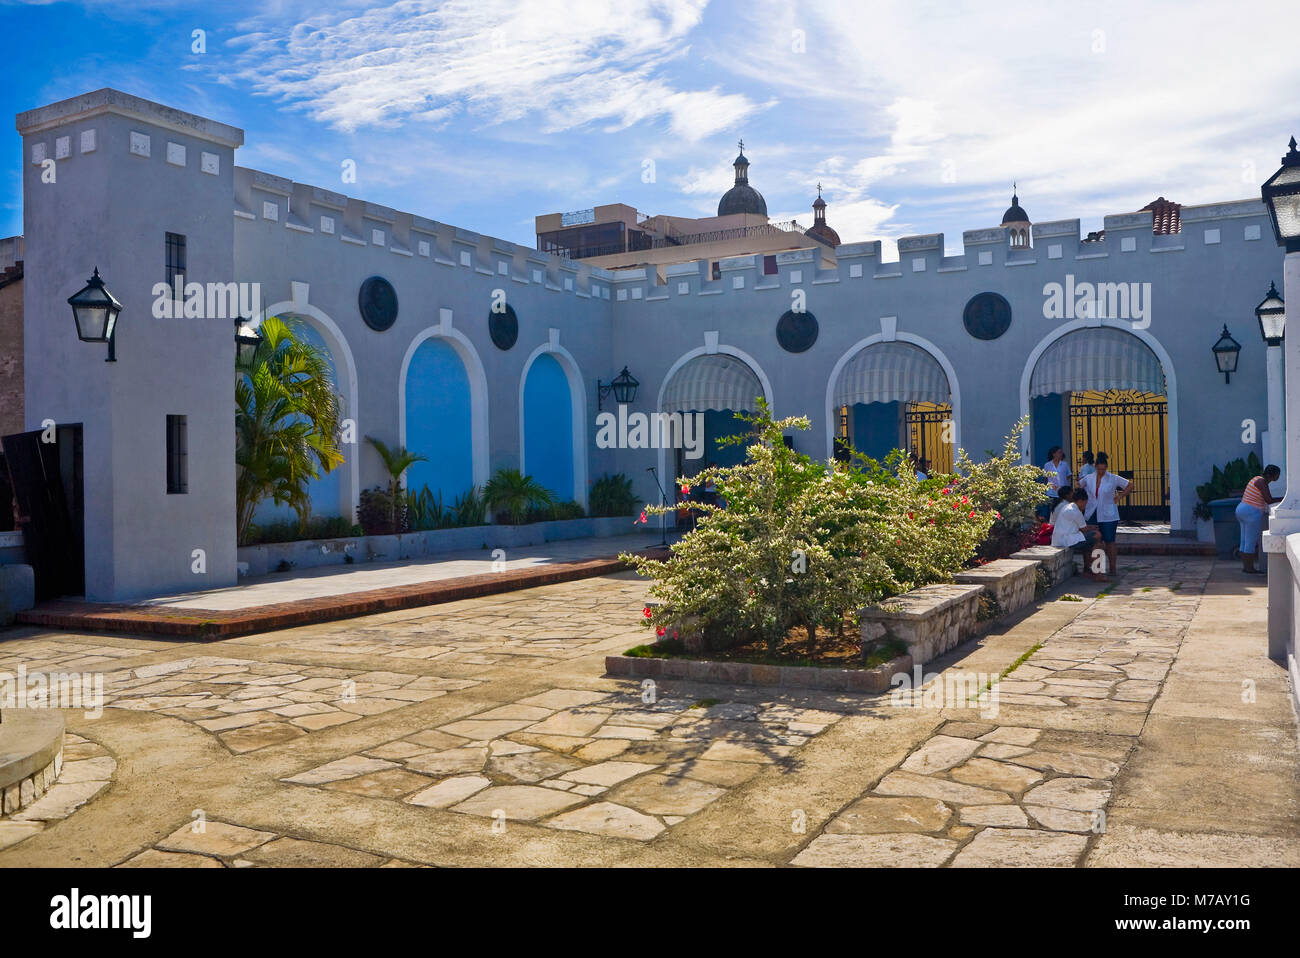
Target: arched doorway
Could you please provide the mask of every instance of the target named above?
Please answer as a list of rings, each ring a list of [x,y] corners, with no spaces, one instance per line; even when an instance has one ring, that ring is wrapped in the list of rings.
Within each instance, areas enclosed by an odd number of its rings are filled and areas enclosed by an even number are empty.
[[[322,322],[323,316],[314,310],[306,312],[289,304],[280,304],[289,307],[285,309],[269,308],[263,316],[277,316],[290,325],[297,340],[315,348],[327,361],[339,401],[341,430],[346,419],[355,419],[355,378],[352,374],[351,356],[337,331]],[[352,447],[340,444],[345,461],[330,471],[308,481],[306,487],[313,517],[354,517],[356,494]],[[262,526],[272,522],[297,521],[297,515],[289,506],[275,503],[268,499],[263,501],[254,512],[253,523]]]
[[[836,456],[846,458],[850,449],[881,461],[895,448],[901,448],[928,462],[930,473],[951,472],[956,435],[953,413],[953,393],[947,373],[936,357],[918,345],[906,341],[877,341],[852,351],[840,362],[831,387],[831,404],[834,412]]]
[[[766,396],[766,391],[755,370],[740,358],[729,354],[719,352],[694,356],[672,372],[661,390],[659,409],[662,413],[696,417],[694,422],[703,424],[703,438],[699,445],[700,455],[691,457],[690,450],[680,447],[672,451],[671,462],[677,477],[691,476],[710,463],[724,467],[738,464],[744,460],[745,448],[743,444],[725,444],[721,441],[732,436],[747,434],[750,426],[736,417],[737,412],[752,412],[757,406],[756,400]]]
[[[573,393],[566,370],[553,354],[544,352],[536,356],[529,364],[525,372],[521,395],[522,439],[522,469],[562,501],[576,498],[575,469],[575,425]]]
[[[1112,326],[1086,326],[1061,333],[1041,344],[1030,360],[1026,397],[1030,419],[1030,454],[1034,463],[1044,462],[1050,446],[1063,446],[1072,473],[1078,474],[1084,452],[1107,452],[1111,470],[1132,481],[1135,489],[1119,508],[1122,520],[1168,521],[1177,491],[1171,480],[1177,460],[1169,442],[1171,385],[1164,365],[1149,344],[1130,331]]]
[[[436,498],[440,493],[446,505],[476,484],[474,464],[473,405],[470,375],[458,351],[447,339],[429,336],[415,346],[406,363],[403,380],[404,414],[403,444],[410,452],[427,457],[407,470],[406,487],[414,493],[426,486]]]

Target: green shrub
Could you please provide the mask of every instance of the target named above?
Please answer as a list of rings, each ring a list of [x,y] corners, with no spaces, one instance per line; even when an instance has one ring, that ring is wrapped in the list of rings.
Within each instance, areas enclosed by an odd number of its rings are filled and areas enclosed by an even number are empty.
[[[453,501],[452,510],[456,518],[456,524],[460,526],[480,526],[486,523],[487,508],[480,490],[477,486],[473,486]]]
[[[248,544],[265,544],[359,536],[363,534],[362,527],[343,517],[311,517],[304,526],[296,520],[278,520],[261,525],[254,524],[249,527]]]
[[[637,509],[639,503],[633,492],[631,479],[622,473],[603,475],[593,482],[589,495],[589,504],[590,514],[594,517],[624,517],[632,515]]]
[[[1197,486],[1196,490],[1199,501],[1194,508],[1194,515],[1198,518],[1207,520],[1213,517],[1208,504],[1213,500],[1241,495],[1249,481],[1263,472],[1263,465],[1256,453],[1252,451],[1246,459],[1240,458],[1230,461],[1221,469],[1215,465],[1209,482]]]
[[[407,528],[411,531],[422,531],[446,528],[456,524],[456,514],[454,510],[444,506],[441,490],[436,495],[425,485],[416,493],[407,492]]]
[[[1021,461],[1020,445],[1021,435],[1028,422],[1027,416],[1017,422],[1006,437],[1001,455],[989,449],[987,460],[976,463],[962,450],[958,451],[954,489],[966,497],[980,509],[994,511],[995,519],[985,542],[981,544],[978,553],[982,559],[991,559],[1008,555],[1022,547],[1021,536],[1023,530],[1032,525],[1037,506],[1047,498],[1047,486],[1041,482],[1042,470]]]
[[[358,520],[366,535],[387,535],[402,531],[405,526],[406,511],[404,497],[401,497],[395,506],[393,497],[387,489],[378,486],[361,492],[359,499]]]
[[[993,513],[964,500],[960,492],[924,489],[910,468],[885,477],[878,470],[817,462],[785,445],[784,431],[811,428],[806,416],[774,421],[762,399],[755,414],[736,416],[752,424],[752,435],[727,438],[722,443],[749,443],[744,463],[733,467],[708,467],[691,480],[696,486],[712,480],[727,507],[698,503],[698,524],[672,547],[672,560],[665,562],[629,555],[621,557],[654,581],[649,593],[665,603],[643,621],[672,638],[680,632],[702,631],[714,646],[761,640],[774,649],[792,627],[802,626],[814,642],[818,625],[836,629],[861,607],[926,583],[950,578],[970,557],[994,521]],[[646,514],[658,514],[676,507],[647,507]]]
[[[515,525],[524,524],[531,511],[549,509],[554,503],[554,495],[534,478],[513,468],[501,468],[490,478],[483,491],[483,499],[488,509],[499,510],[498,521]]]

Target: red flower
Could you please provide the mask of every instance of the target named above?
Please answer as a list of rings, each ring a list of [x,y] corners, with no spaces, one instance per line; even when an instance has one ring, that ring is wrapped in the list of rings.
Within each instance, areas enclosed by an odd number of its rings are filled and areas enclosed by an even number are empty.
[[[683,495],[689,495],[690,491],[689,485],[682,484],[681,491]]]
[[[639,523],[646,523],[647,521],[646,512],[643,510],[640,514]]]
[[[664,627],[660,626],[656,628],[656,634],[661,637],[664,636],[666,631]]]
[[[909,519],[913,519],[914,517],[914,513],[909,511],[908,515]]]
[[[962,496],[960,501],[964,504],[968,503],[968,499],[966,496]]]
[[[643,615],[646,619],[650,619],[652,616],[652,610],[648,607],[643,608]]]
[[[969,517],[973,518],[974,516],[975,518],[976,513],[973,509],[969,514]]]
[[[1000,513],[1000,512],[995,511],[995,516],[997,519],[1001,519],[1002,517]]]
[[[941,489],[941,494],[946,495],[950,494],[950,489],[947,487],[943,487],[945,488]]]

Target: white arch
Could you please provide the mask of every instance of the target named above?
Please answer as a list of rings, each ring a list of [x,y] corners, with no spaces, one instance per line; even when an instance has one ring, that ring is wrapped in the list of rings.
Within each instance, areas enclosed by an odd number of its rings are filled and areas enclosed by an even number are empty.
[[[316,328],[335,360],[336,373],[341,359],[345,382],[336,384],[343,394],[347,405],[344,417],[353,420],[355,437],[361,435],[358,401],[358,377],[355,359],[341,328],[322,310],[303,301],[288,300],[275,303],[262,310],[257,320],[258,326],[265,317],[289,315],[302,318]],[[340,483],[340,514],[355,522],[360,490],[359,465],[360,457],[354,449],[349,452],[345,450],[345,481]]]
[[[488,387],[483,365],[471,341],[463,333],[443,321],[418,332],[407,347],[401,364],[398,387],[399,411],[399,443],[405,447],[407,438],[406,386],[410,364],[421,343],[432,338],[443,339],[456,351],[466,370],[469,381],[471,398],[471,434],[473,483],[480,488],[488,481],[489,475]]]
[[[953,366],[941,349],[927,339],[905,332],[896,332],[892,341],[908,343],[919,347],[939,363],[945,374],[950,392],[951,414],[953,425],[953,451],[961,448],[961,419],[962,403],[959,383]],[[873,345],[887,341],[883,334],[878,333],[857,342],[846,351],[835,364],[828,379],[825,401],[826,423],[826,442],[828,458],[834,456],[834,434],[836,418],[834,411],[834,394],[839,377],[847,363],[861,351]]]
[[[1160,362],[1165,376],[1167,407],[1168,459],[1170,479],[1170,505],[1171,529],[1180,529],[1182,520],[1179,457],[1179,420],[1176,376],[1171,358],[1160,342],[1146,330],[1134,328],[1131,322],[1106,318],[1099,320],[1079,319],[1060,325],[1047,334],[1030,353],[1022,373],[1020,388],[1020,418],[1030,415],[1030,400],[1029,393],[1033,371],[1038,360],[1050,345],[1067,334],[1086,328],[1109,327],[1134,335],[1154,352]],[[1021,451],[1028,462],[1028,449]]]
[[[586,396],[582,375],[575,359],[569,351],[555,342],[547,341],[532,351],[524,363],[520,378],[518,393],[519,419],[519,449],[520,472],[527,474],[525,454],[525,411],[524,392],[528,374],[534,362],[542,355],[548,354],[555,358],[566,375],[571,399],[573,476],[574,486],[572,499],[587,507],[587,419]]]

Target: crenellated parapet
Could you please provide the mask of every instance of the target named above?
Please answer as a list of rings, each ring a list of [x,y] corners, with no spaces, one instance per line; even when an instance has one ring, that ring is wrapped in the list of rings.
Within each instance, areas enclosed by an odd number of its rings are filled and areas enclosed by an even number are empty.
[[[604,269],[573,261],[494,237],[254,169],[235,166],[233,214],[238,221],[261,224],[264,228],[281,229],[305,242],[338,244],[391,254],[414,262],[425,261],[431,266],[466,271],[523,286],[534,286],[584,299],[610,300],[613,274]]]

